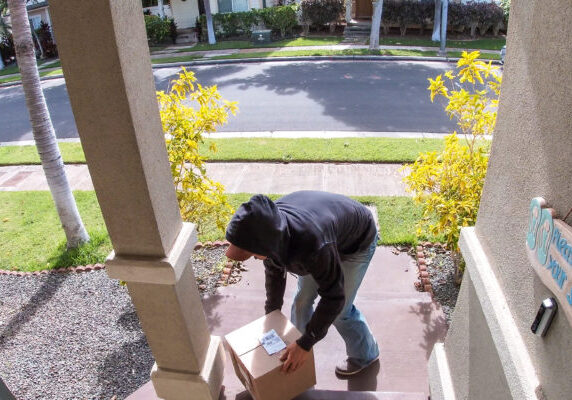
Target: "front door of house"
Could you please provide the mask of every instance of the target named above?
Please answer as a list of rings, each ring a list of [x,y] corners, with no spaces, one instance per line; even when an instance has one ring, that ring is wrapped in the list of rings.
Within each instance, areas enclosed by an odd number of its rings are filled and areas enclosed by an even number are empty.
[[[373,12],[372,0],[356,0],[356,19],[371,19]]]

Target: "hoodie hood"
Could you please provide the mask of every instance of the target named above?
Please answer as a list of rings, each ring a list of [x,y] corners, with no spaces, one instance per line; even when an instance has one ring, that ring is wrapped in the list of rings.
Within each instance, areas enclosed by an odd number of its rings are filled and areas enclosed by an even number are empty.
[[[277,260],[282,259],[283,249],[287,248],[289,240],[289,236],[287,220],[282,214],[273,201],[266,196],[260,194],[254,196],[247,202],[242,204],[238,209],[227,227],[226,234],[226,239],[231,243],[240,248],[259,255],[270,257]]]

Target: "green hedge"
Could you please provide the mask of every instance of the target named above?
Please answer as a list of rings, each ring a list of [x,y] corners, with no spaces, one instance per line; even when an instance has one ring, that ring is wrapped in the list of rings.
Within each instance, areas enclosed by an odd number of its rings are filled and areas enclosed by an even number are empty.
[[[176,29],[174,19],[166,17],[162,18],[156,15],[144,15],[145,25],[148,39],[151,43],[155,44],[162,43],[170,39],[175,43],[176,35]]]
[[[249,37],[253,28],[260,25],[264,25],[267,29],[271,29],[274,34],[278,34],[282,37],[292,33],[293,29],[298,26],[297,13],[298,5],[288,5],[286,6],[279,6],[260,9],[252,9],[251,11],[231,13],[223,13],[213,14],[213,23],[216,37],[220,38],[239,37],[244,36]],[[196,25],[201,41],[205,41],[207,37],[206,15],[202,15],[197,18]]]
[[[493,34],[497,35],[499,30],[503,25],[505,18],[504,10],[498,5],[494,3],[484,3],[471,1],[467,3],[460,3],[449,1],[448,10],[448,26],[455,31],[462,32],[469,29],[472,36],[476,36],[476,29],[478,28],[481,35],[485,34],[492,28]],[[434,16],[434,0],[384,0],[383,7],[382,24],[387,35],[390,27],[398,26],[401,30],[401,34],[405,36],[407,28],[414,25],[420,28],[421,32],[426,28],[432,27]]]
[[[332,24],[337,22],[342,16],[345,11],[345,6],[343,0],[303,0],[300,4],[302,21],[305,21],[318,28],[327,24]]]
[[[283,37],[299,26],[297,15],[298,5],[289,5],[257,9],[245,12],[213,14],[213,22],[217,38],[241,37],[249,37],[253,26],[262,25]],[[469,31],[474,38],[479,32],[482,36],[492,30],[493,35],[497,35],[500,28],[506,26],[505,13],[502,7],[494,3],[486,3],[476,2],[460,3],[449,1],[448,12],[448,24],[451,30],[459,32]],[[384,0],[383,9],[382,25],[386,35],[391,27],[399,27],[402,35],[406,34],[407,29],[414,26],[420,29],[421,33],[426,29],[432,29],[434,14],[434,0]],[[302,0],[300,7],[300,19],[306,23],[318,27],[338,21],[343,15],[345,8],[343,0]],[[207,39],[206,17],[202,14],[197,20],[197,30],[202,41]]]

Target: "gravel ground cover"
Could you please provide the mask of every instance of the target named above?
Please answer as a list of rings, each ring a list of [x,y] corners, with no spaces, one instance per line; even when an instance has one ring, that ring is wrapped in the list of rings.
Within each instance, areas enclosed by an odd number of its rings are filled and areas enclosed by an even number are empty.
[[[111,399],[116,400],[123,399],[149,380],[149,374],[154,361],[137,317],[126,287],[109,278],[104,270],[84,273],[56,273],[45,275],[23,277],[8,275],[0,275],[0,375],[8,387],[19,400]],[[201,283],[206,285],[204,293],[214,291],[220,279],[220,273],[210,273],[221,262],[225,248],[200,250],[193,253],[195,272]]]
[[[448,325],[450,325],[452,315],[457,299],[460,287],[455,281],[455,270],[450,250],[446,250],[439,246],[425,247],[425,254],[427,262],[427,271],[431,282],[434,295],[434,300],[440,304],[445,315]]]

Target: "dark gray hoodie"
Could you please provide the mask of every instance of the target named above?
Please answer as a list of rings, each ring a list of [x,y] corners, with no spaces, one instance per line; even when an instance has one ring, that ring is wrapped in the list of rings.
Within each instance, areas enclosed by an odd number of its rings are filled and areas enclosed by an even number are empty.
[[[315,191],[300,191],[285,196],[275,202],[263,195],[255,195],[247,202],[241,205],[227,227],[226,236],[227,240],[237,246],[248,251],[268,258],[264,261],[266,278],[266,314],[282,307],[285,288],[287,271],[299,275],[312,275],[318,286],[320,300],[311,319],[302,337],[296,342],[307,351],[326,335],[328,329],[342,309],[345,301],[343,286],[343,275],[340,262],[347,256],[366,249],[374,240],[376,233],[375,223],[370,211],[360,203],[341,195]]]

